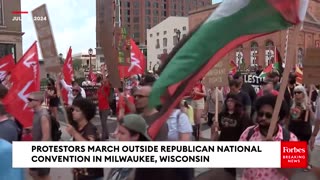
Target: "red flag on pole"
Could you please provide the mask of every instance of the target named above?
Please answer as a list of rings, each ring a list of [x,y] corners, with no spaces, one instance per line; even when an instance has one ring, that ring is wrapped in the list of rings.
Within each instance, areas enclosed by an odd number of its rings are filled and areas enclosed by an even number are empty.
[[[3,101],[7,111],[13,116],[18,119],[18,120],[24,127],[28,127],[32,126],[33,117],[33,113],[31,109],[26,106],[28,102],[27,98],[31,92],[40,91],[40,70],[39,61],[36,41],[22,57],[15,67],[11,73],[11,77],[10,82],[11,80],[12,86],[8,94]]]
[[[131,47],[131,62],[130,66],[118,66],[120,77],[121,78],[125,78],[129,77],[133,75],[140,74],[144,74],[146,65],[146,61],[144,55],[139,48],[135,43],[133,39],[130,39]]]
[[[5,56],[0,59],[0,80],[3,81],[8,74],[8,73],[12,72],[11,71],[15,66],[14,60],[12,54],[8,54],[10,55]]]
[[[67,84],[71,84],[74,74],[72,63],[72,48],[70,47],[67,54],[66,59],[64,63],[62,72],[63,72],[64,79]],[[65,104],[69,103],[68,102],[68,93],[66,89],[62,88],[61,91],[62,97]]]

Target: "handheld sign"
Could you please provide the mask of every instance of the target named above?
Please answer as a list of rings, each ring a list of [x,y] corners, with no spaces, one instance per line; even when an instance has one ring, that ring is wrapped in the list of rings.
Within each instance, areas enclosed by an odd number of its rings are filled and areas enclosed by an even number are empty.
[[[308,85],[313,84],[319,84],[320,82],[320,73],[319,75],[320,69],[320,49],[318,48],[307,48],[306,50],[306,54],[305,58],[303,62],[303,83]]]
[[[52,30],[50,23],[47,9],[45,3],[32,11],[32,15],[34,24],[37,32],[37,35],[41,49],[42,54],[43,58],[45,61],[45,68],[47,72],[59,73],[61,70],[61,66],[59,60],[57,51],[53,35]]]

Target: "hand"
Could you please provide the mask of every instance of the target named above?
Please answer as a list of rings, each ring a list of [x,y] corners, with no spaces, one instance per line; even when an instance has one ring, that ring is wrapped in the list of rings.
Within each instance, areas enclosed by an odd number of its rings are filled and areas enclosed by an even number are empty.
[[[218,121],[215,121],[215,119],[212,126],[212,130],[215,132],[219,130],[219,125]]]
[[[312,135],[309,141],[309,143],[311,151],[314,149],[315,139],[316,136],[314,136]]]
[[[76,132],[76,131],[72,125],[68,124],[67,123],[66,131],[73,137]]]

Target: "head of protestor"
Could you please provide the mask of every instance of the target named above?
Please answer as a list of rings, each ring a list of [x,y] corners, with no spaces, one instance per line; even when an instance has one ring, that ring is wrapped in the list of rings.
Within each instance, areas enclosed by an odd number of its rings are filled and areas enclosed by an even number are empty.
[[[289,75],[288,84],[291,85],[295,85],[296,83],[296,77],[297,77],[295,73],[296,72],[291,72]]]
[[[226,113],[231,112],[236,114],[239,115],[243,113],[243,106],[240,101],[236,94],[229,93],[226,97],[225,102],[225,106],[223,110],[223,113]]]
[[[240,88],[244,82],[243,79],[243,74],[242,76],[241,72],[237,72],[234,76],[233,74],[233,80],[235,80],[239,82],[240,84]]]
[[[152,74],[147,73],[147,74],[144,75],[140,82],[140,85],[144,86],[145,85],[152,85],[156,80],[155,76]]]
[[[262,83],[262,86],[263,94],[267,94],[271,93],[274,88],[274,81],[271,79],[266,78]]]
[[[36,110],[40,108],[41,108],[41,106],[44,101],[44,93],[39,91],[40,92],[34,92],[30,93],[27,99],[28,101],[28,107]]]
[[[276,101],[277,97],[272,95],[266,95],[258,98],[255,103],[255,108],[257,113],[256,120],[256,121],[259,126],[260,131],[262,130],[265,131],[263,132],[268,131],[272,118],[273,112],[275,109]],[[288,114],[289,110],[287,105],[286,102],[282,101],[282,102],[279,113],[278,120],[277,122],[279,122],[289,115]]]
[[[94,117],[96,113],[96,105],[90,100],[83,98],[79,99],[75,99],[73,102],[72,107],[72,116],[74,121],[79,124],[80,123],[88,122],[89,121],[94,118]]]
[[[241,84],[240,81],[236,80],[230,80],[229,82],[230,92],[234,94],[238,94],[239,93],[241,88]]]
[[[8,89],[2,84],[0,84],[0,102],[1,104],[3,100],[8,93]]]
[[[125,116],[121,119],[119,121],[119,127],[117,135],[117,139],[120,141],[151,141],[151,139],[149,136],[147,131],[148,127],[148,126],[145,120],[142,116],[135,114],[130,114]]]
[[[306,108],[307,104],[307,101],[308,97],[307,92],[304,86],[300,85],[294,88],[294,93],[293,106],[295,106],[297,104],[302,104],[300,105],[304,108]]]
[[[75,95],[75,97],[79,95],[81,93],[81,89],[79,85],[76,85],[72,87],[72,93],[74,97]]]
[[[136,90],[133,95],[135,99],[135,105],[137,113],[142,114],[147,113],[148,110],[150,110],[148,104],[148,98],[150,94],[152,89],[152,85],[144,85],[142,86],[138,86],[138,88]]]

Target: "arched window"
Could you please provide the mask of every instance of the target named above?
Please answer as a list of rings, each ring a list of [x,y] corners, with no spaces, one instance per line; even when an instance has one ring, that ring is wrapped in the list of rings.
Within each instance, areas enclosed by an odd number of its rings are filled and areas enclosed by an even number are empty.
[[[254,41],[254,42],[251,43],[251,47],[250,58],[250,66],[254,66],[253,67],[257,65],[258,47],[259,49],[258,43]]]
[[[304,51],[302,48],[299,48],[298,51],[298,63],[299,67],[303,67],[303,63]]]
[[[271,64],[273,59],[274,59],[274,45],[273,41],[269,40],[267,42],[266,40],[265,55],[265,65],[267,66]]]
[[[239,45],[236,50],[236,63],[237,67],[241,67],[240,66],[243,62],[244,55],[243,54],[243,45]]]

